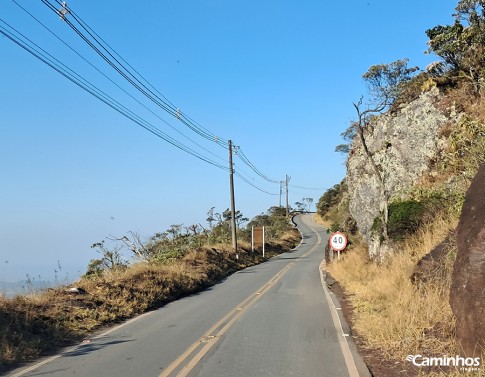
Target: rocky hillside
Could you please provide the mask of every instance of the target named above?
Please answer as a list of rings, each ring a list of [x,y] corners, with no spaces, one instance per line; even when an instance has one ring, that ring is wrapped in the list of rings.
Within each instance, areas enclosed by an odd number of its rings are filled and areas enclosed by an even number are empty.
[[[319,215],[330,229],[345,231],[350,237],[351,243],[342,261],[328,264],[327,269],[342,285],[354,310],[353,317],[355,327],[367,349],[372,349],[398,367],[400,373],[407,370],[409,375],[418,375],[422,370],[414,370],[404,361],[406,356],[417,352],[430,355],[457,354],[485,358],[485,330],[483,326],[485,294],[483,288],[485,280],[485,218],[483,214],[485,163],[485,2],[460,0],[456,8],[456,22],[452,25],[435,27],[427,31],[429,51],[442,59],[421,72],[407,68],[405,59],[392,63],[373,66],[362,76],[371,89],[366,100],[355,103],[356,117],[343,136],[350,144],[338,146],[335,150],[348,153],[346,178],[322,195],[317,205]]]
[[[347,175],[345,180],[348,191],[348,204],[351,217],[355,220],[358,229],[369,248],[369,253],[372,258],[378,258],[393,250],[394,241],[401,239],[409,232],[415,230],[437,212],[450,211],[457,214],[461,208],[465,192],[477,170],[481,162],[485,161],[485,127],[481,118],[482,101],[480,97],[476,98],[463,96],[461,90],[444,92],[435,86],[423,93],[415,100],[397,110],[374,117],[369,126],[363,131],[368,151],[363,147],[360,138],[354,138],[347,161]],[[382,226],[383,214],[387,210],[387,234],[383,234]],[[395,224],[404,221],[403,217],[411,217],[413,224]],[[369,159],[372,159],[380,173],[378,177]]]
[[[364,146],[361,138],[355,137],[350,145],[346,178],[322,196],[318,204],[319,212],[331,230],[342,230],[350,236],[351,244],[341,261],[334,261],[327,265],[327,270],[343,287],[352,308],[353,330],[363,345],[364,357],[374,376],[404,375],[417,376],[425,371],[406,360],[406,355],[459,355],[485,360],[485,329],[483,325],[485,294],[483,287],[485,280],[485,217],[482,210],[485,190],[485,121],[481,96],[466,95],[466,82],[461,86],[445,89],[437,85],[423,92],[415,99],[393,110],[374,117],[364,131]],[[447,367],[446,372],[458,376],[470,372]],[[443,372],[439,367],[425,372]],[[394,368],[382,368],[383,361]]]
[[[460,115],[438,105],[444,97],[435,86],[433,89],[423,94],[416,100],[405,106],[395,114],[387,113],[376,119],[371,128],[366,129],[365,136],[369,150],[382,174],[385,189],[388,194],[390,202],[409,198],[414,187],[422,181],[424,176],[436,174],[434,163],[440,158],[446,145],[444,130],[450,122],[456,122]],[[377,256],[385,251],[373,227],[375,219],[379,217],[385,207],[386,198],[382,197],[380,183],[369,162],[368,156],[363,149],[359,138],[354,139],[347,162],[347,173],[346,180],[349,197],[349,208],[351,215],[356,221],[359,231],[369,246],[369,252],[372,257]]]

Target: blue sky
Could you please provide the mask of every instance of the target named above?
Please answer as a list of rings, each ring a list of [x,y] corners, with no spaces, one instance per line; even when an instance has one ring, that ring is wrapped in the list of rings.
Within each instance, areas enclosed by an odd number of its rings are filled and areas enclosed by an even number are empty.
[[[341,180],[345,174],[344,158],[333,150],[341,141],[340,136],[354,116],[352,102],[367,92],[360,76],[372,65],[409,57],[411,66],[425,67],[437,57],[423,54],[427,47],[425,30],[439,24],[450,24],[456,1],[440,0],[394,2],[379,0],[350,0],[344,3],[317,1],[222,1],[218,0],[135,2],[72,0],[67,5],[182,112],[223,140],[231,139],[260,171],[273,180],[283,180],[287,173],[290,177],[290,204],[309,196],[317,201],[324,191]],[[120,237],[130,231],[138,232],[145,239],[173,224],[205,224],[206,212],[212,207],[221,212],[229,207],[228,172],[190,156],[143,129],[84,91],[32,56],[4,36],[0,36],[0,280],[22,280],[27,275],[51,280],[60,263],[59,278],[72,278],[84,272],[90,259],[98,256],[89,246],[111,234]],[[150,110],[146,110],[50,34],[12,0],[2,0],[0,4],[0,27],[12,26],[73,70],[156,127],[219,164],[227,166],[227,149],[200,137],[135,91],[103,61],[55,14],[40,1],[16,1],[70,46]],[[236,176],[236,206],[246,217],[252,217],[279,203],[279,185],[262,180],[236,157],[234,168],[261,189],[278,195],[263,194]],[[307,190],[300,187],[323,189]]]

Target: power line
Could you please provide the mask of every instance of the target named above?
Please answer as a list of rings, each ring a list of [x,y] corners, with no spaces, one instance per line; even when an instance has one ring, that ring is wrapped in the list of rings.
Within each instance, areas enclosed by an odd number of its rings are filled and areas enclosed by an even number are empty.
[[[242,150],[240,146],[235,148],[235,153],[241,160],[244,163],[249,167],[259,176],[269,182],[279,184],[280,180],[274,180],[269,178],[258,169],[256,167],[247,157]]]
[[[175,116],[195,132],[206,139],[214,141],[220,145],[226,146],[228,142],[221,139],[204,128],[187,116],[183,114],[169,101],[145,79],[110,46],[71,9],[66,7],[65,3],[55,0],[65,11],[61,13],[51,4],[46,0],[42,0],[44,4],[57,13],[85,42],[113,68],[138,90],[148,98],[170,114]],[[279,181],[273,180],[264,175],[246,156],[240,148],[235,148],[235,154],[258,175],[269,182],[279,184]],[[114,59],[114,63],[66,17],[70,15],[87,33],[110,57]],[[164,101],[158,97],[148,88],[131,72],[118,61],[121,60],[143,79],[142,80],[163,97]],[[243,177],[242,175],[238,174],[241,179],[260,191],[272,195],[276,195],[260,188]],[[115,54],[119,60],[114,56]]]
[[[228,168],[215,162],[186,146],[170,136],[166,134],[116,101],[111,97],[73,71],[53,57],[37,45],[24,35],[7,23],[1,18],[0,22],[4,24],[23,38],[20,38],[0,25],[0,33],[41,61],[78,86],[118,112],[153,134],[179,149],[201,160],[224,170]]]
[[[262,188],[258,182],[256,182],[256,179],[250,176],[246,173],[243,173],[241,169],[236,166],[235,169],[235,174],[242,180],[249,185],[261,192],[271,195],[280,195],[271,192],[266,189]]]
[[[289,189],[289,193],[291,193],[297,195],[305,196],[305,197],[309,195],[308,193],[296,191]]]
[[[12,0],[17,6],[32,18],[40,25],[64,45],[74,53],[86,63],[89,65],[119,89],[161,121],[180,135],[211,155],[222,161],[226,161],[223,158],[217,155],[200,144],[188,136],[183,133],[164,119],[158,114],[149,108],[139,100],[108,76],[76,50],[67,43],[43,23],[36,17],[26,9],[19,4],[16,0]]]
[[[55,0],[61,6],[61,10],[59,10],[47,0],[41,0],[47,7],[60,16],[63,21],[77,34],[107,63],[127,81],[141,93],[151,101],[172,116],[176,118],[194,132],[200,136],[208,140],[216,143],[223,147],[227,147],[227,141],[210,132],[206,129],[195,123],[178,108],[177,108],[169,101],[163,95],[159,96],[146,85],[142,82],[146,80],[140,75],[141,79],[137,77],[136,70],[133,72],[124,65],[121,61],[125,62],[125,64],[132,68],[125,60],[89,27],[71,8],[67,8],[66,3]],[[85,34],[69,20],[68,15],[71,15],[74,20],[84,30]],[[147,84],[153,88],[151,84]]]
[[[294,185],[290,185],[288,186],[292,187],[305,190],[315,191],[319,191],[326,190],[326,188],[313,188],[303,187]]]
[[[279,184],[282,182],[267,177],[267,176],[258,169],[256,167],[247,157],[239,146],[235,148],[235,153],[241,160],[244,164],[251,168],[252,171],[262,178],[271,183]],[[325,188],[313,188],[305,187],[294,185],[289,185],[287,186],[292,187],[300,189],[314,191],[318,191],[325,190]]]
[[[242,180],[246,183],[259,191],[269,195],[276,196],[280,195],[278,194],[280,193],[272,193],[260,188],[252,183],[242,175],[240,173],[236,172],[234,174],[236,175]]]
[[[134,68],[124,59],[87,24],[69,8],[58,0],[53,0],[62,8],[59,10],[47,0],[41,0],[45,5],[54,12],[110,66],[138,91],[155,104],[170,115],[175,117],[190,129],[202,137],[223,147],[228,147],[228,141],[217,136],[183,113],[151,84]],[[45,55],[39,51],[40,47],[35,44],[17,31],[16,32],[35,45],[38,49],[15,37],[3,28],[1,33],[38,59],[92,95],[140,126],[181,150],[199,159],[227,171],[227,167],[223,166],[198,152],[163,132],[118,102],[69,68],[44,50]],[[225,160],[213,153],[178,130],[121,87],[65,42],[29,12],[14,0],[12,1],[83,60],[135,101],[179,134],[210,154],[221,160]],[[280,184],[279,180],[271,179],[255,166],[244,153],[240,147],[235,147],[234,151],[241,161],[253,171],[256,175],[270,183]],[[278,195],[262,189],[254,183],[255,179],[245,176],[238,172],[238,177],[254,188],[269,195]],[[74,25],[68,18],[69,15],[79,26]]]

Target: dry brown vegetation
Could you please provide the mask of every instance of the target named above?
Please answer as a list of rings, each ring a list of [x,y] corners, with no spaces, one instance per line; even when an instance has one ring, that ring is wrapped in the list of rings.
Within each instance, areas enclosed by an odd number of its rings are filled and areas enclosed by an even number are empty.
[[[182,258],[168,263],[138,263],[129,268],[108,270],[99,275],[81,279],[75,286],[87,292],[83,294],[68,293],[64,288],[52,289],[36,294],[8,299],[0,296],[0,372],[14,365],[55,351],[62,347],[81,340],[92,332],[104,327],[109,326],[161,306],[178,298],[198,292],[220,281],[225,277],[240,269],[263,262],[279,253],[290,250],[299,242],[299,232],[292,230],[276,241],[267,244],[265,258],[259,253],[251,253],[247,244],[242,244],[241,249],[246,251],[241,252],[238,260],[230,250],[230,246],[206,247],[187,252]]]
[[[436,203],[417,231],[393,243],[393,252],[380,261],[370,261],[366,247],[359,235],[348,232],[351,245],[341,261],[328,264],[326,268],[330,275],[338,281],[351,307],[351,318],[354,334],[371,356],[379,355],[374,364],[390,363],[398,365],[391,368],[380,367],[375,376],[392,376],[398,374],[405,376],[429,375],[474,376],[485,376],[484,354],[480,371],[440,370],[436,369],[414,368],[405,360],[407,356],[419,354],[434,357],[459,354],[459,347],[455,339],[455,320],[449,302],[452,269],[456,254],[455,236],[453,232],[458,221],[466,191],[479,166],[485,162],[485,106],[481,97],[472,92],[471,84],[465,80],[457,80],[453,87],[441,88],[446,94],[437,106],[455,120],[443,126],[441,135],[446,145],[435,161],[431,161],[429,175],[423,176],[420,182],[408,192],[409,198],[421,203]],[[345,228],[349,214],[345,192],[338,190],[321,198],[322,209],[319,221],[329,228]],[[439,244],[444,252],[432,268],[420,270],[419,275],[414,275],[421,260]]]
[[[455,320],[449,302],[449,293],[452,269],[456,253],[456,246],[453,242],[453,237],[448,237],[458,223],[456,218],[441,218],[425,226],[419,231],[401,243],[396,253],[388,255],[384,261],[379,264],[369,260],[366,247],[360,246],[355,247],[339,262],[328,265],[327,269],[335,279],[339,281],[350,301],[353,308],[352,316],[353,330],[362,341],[365,348],[377,351],[388,362],[394,361],[402,364],[404,368],[411,366],[404,361],[406,356],[419,354],[437,357],[444,355],[452,355],[459,354],[459,348],[454,339]],[[446,253],[439,265],[414,281],[412,276],[420,259],[447,238],[451,240],[446,246]],[[427,370],[415,371],[415,375],[422,375],[485,376],[483,368],[478,372],[464,372],[457,370],[445,371]]]
[[[432,354],[450,352],[450,342],[453,332],[454,322],[448,300],[451,271],[454,255],[450,253],[436,276],[427,276],[425,282],[414,285],[411,276],[419,259],[428,253],[445,238],[455,225],[454,221],[440,219],[435,224],[430,224],[407,240],[399,247],[400,251],[389,256],[380,264],[369,260],[367,250],[362,247],[356,247],[346,255],[340,262],[329,265],[328,270],[341,284],[351,299],[354,309],[354,322],[355,330],[364,337],[368,346],[381,349],[386,356],[404,359],[408,354],[432,350]]]

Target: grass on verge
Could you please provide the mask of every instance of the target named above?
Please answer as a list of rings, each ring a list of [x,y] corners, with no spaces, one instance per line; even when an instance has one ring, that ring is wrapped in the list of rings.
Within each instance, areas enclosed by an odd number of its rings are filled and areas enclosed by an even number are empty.
[[[369,260],[367,249],[361,245],[354,247],[341,261],[328,264],[327,269],[334,278],[339,281],[354,308],[353,317],[354,330],[364,339],[366,347],[380,350],[383,355],[391,359],[405,360],[406,356],[419,354],[434,357],[457,354],[458,346],[454,340],[455,319],[452,313],[449,301],[452,268],[456,254],[456,245],[451,245],[448,253],[440,267],[424,280],[413,284],[411,277],[419,260],[447,237],[456,228],[457,220],[439,218],[400,244],[399,252],[387,256],[383,262],[379,264]],[[485,376],[484,365],[480,372],[467,372],[453,371],[451,375]]]

